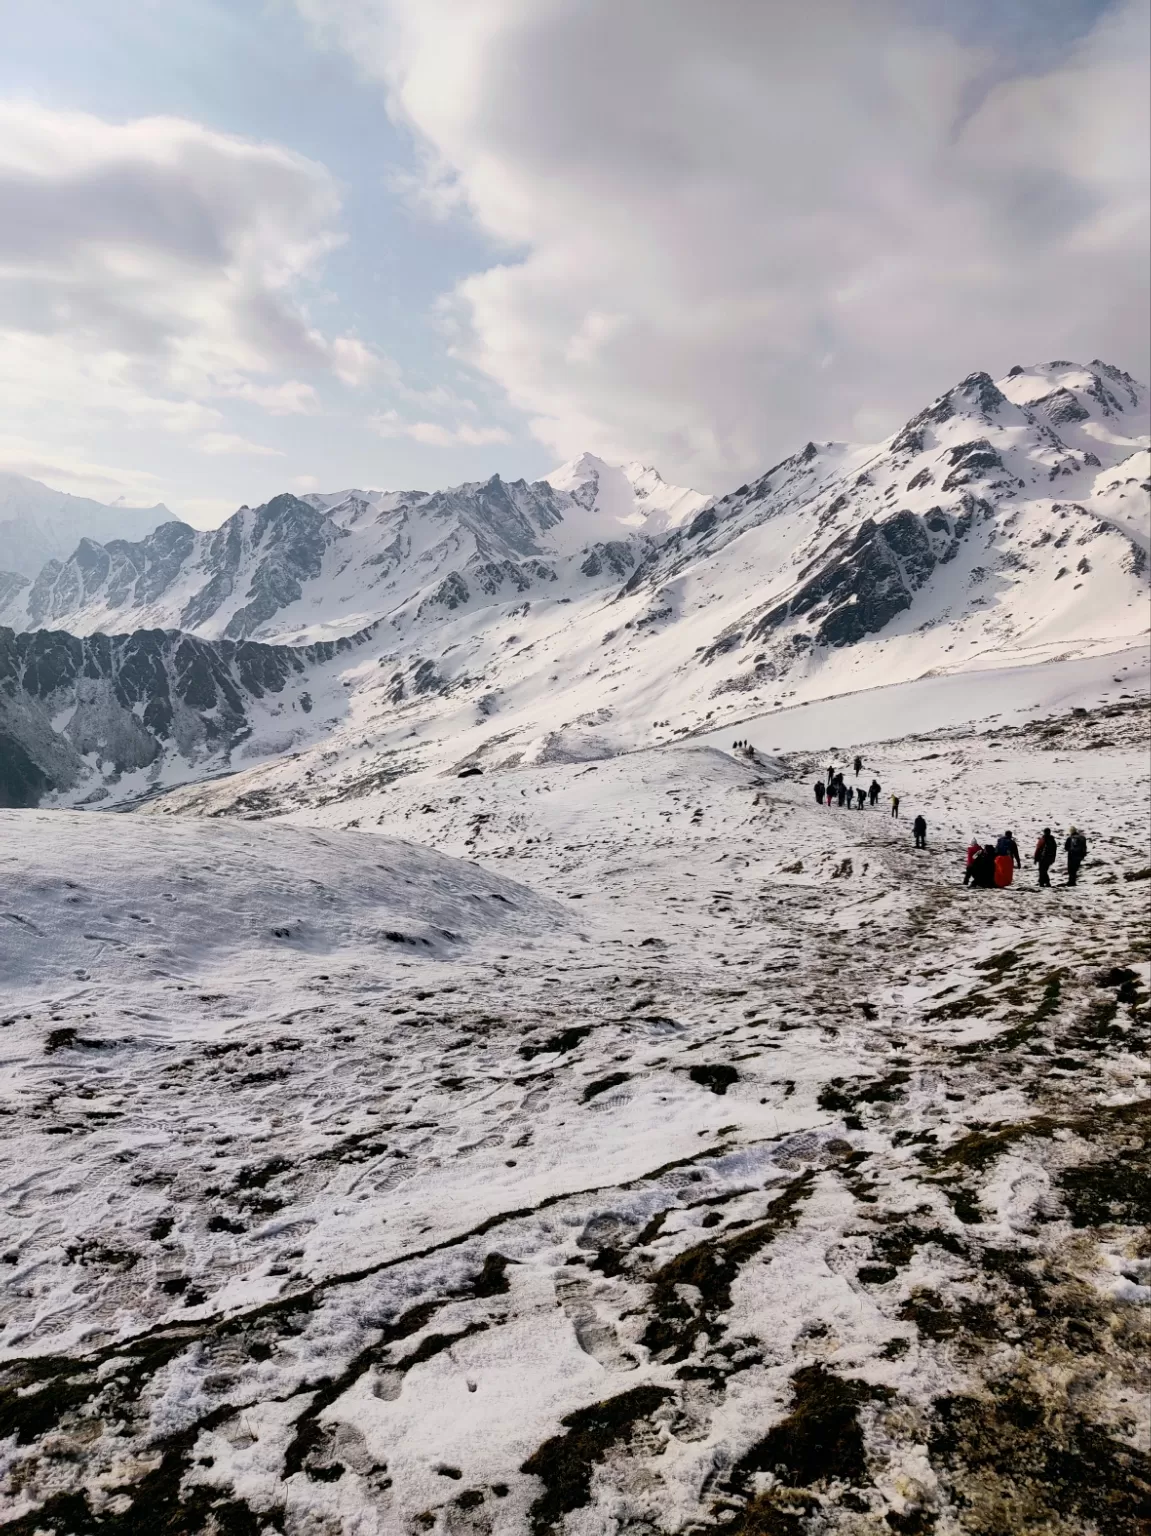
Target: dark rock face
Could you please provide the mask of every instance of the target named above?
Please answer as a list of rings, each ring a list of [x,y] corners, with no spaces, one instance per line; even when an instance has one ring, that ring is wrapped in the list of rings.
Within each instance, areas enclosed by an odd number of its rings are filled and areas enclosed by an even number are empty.
[[[563,521],[564,498],[545,481],[529,485],[523,479],[507,483],[496,474],[487,482],[434,493],[421,506],[421,516],[449,523],[459,523],[474,536],[477,555],[488,560],[506,556],[508,551],[525,558],[543,553],[538,536]]]
[[[61,631],[16,632],[0,627],[0,804],[35,805],[48,790],[73,788],[93,774],[90,758],[95,756],[101,780],[116,782],[121,774],[147,767],[172,754],[193,761],[216,755],[226,767],[230,751],[252,734],[249,712],[252,702],[284,691],[291,682],[366,639],[367,633],[299,648],[265,645],[249,641],[207,641],[175,631],[143,630],[126,635],[76,637]]]
[[[598,577],[607,571],[617,578],[625,577],[636,564],[636,552],[627,542],[614,540],[594,545],[580,567],[581,573],[592,578]]]
[[[1029,409],[1043,414],[1051,425],[1055,427],[1089,419],[1090,414],[1079,402],[1073,392],[1063,387],[1029,403]]]
[[[251,600],[233,614],[225,629],[226,638],[244,638],[286,606],[301,599],[303,582],[320,575],[323,553],[338,531],[322,513],[298,498],[288,494],[277,496],[251,514],[245,509],[228,519],[213,536],[202,564],[212,573],[208,582],[185,607],[180,618],[181,626],[192,628],[210,618],[234,591],[240,567],[255,551],[259,556],[245,595]]]
[[[976,480],[984,478],[993,473],[1004,471],[1004,465],[998,453],[984,437],[955,446],[949,451],[948,460],[951,470],[943,482],[942,488],[944,492],[965,486]]]
[[[869,518],[851,538],[836,541],[821,569],[801,586],[787,601],[768,611],[747,636],[752,641],[768,636],[788,620],[806,616],[819,620],[813,641],[838,647],[853,644],[869,633],[875,633],[911,605],[913,592],[924,584],[940,559],[925,521],[909,511],[900,511],[879,523]],[[937,528],[951,542],[952,526],[945,514],[940,513]]]
[[[33,585],[28,602],[29,619],[33,626],[60,621],[100,594],[107,607],[124,608],[159,599],[176,578],[195,545],[195,530],[180,522],[168,522],[141,541],[113,540],[103,546],[85,537],[67,562],[51,561],[44,566]]]

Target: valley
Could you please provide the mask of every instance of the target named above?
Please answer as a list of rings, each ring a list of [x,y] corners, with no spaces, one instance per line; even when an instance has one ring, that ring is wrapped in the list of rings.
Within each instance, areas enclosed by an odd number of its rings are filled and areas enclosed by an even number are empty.
[[[586,454],[540,481],[490,479],[442,490],[283,494],[206,532],[171,521],[0,577],[0,1529],[15,1536],[707,1536],[1015,1536],[1130,1536],[1151,1496],[1148,1359],[1149,700],[1147,391],[1109,364],[1055,363],[967,377],[880,445],[810,444],[754,481],[716,499]],[[1089,840],[1079,884],[1038,889],[1030,852],[1044,826]],[[1014,830],[1023,863],[1006,889],[965,887],[964,848]],[[812,792],[829,763],[881,787],[875,808],[827,808]]]

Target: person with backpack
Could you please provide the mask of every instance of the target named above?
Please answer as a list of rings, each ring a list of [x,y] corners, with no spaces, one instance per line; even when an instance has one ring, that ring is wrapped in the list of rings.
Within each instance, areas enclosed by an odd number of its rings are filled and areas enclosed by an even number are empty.
[[[926,840],[927,824],[922,814],[918,814],[913,823],[914,844],[916,848],[926,849]]]
[[[879,795],[881,792],[881,787],[877,780],[873,779],[868,791],[868,797],[870,806],[874,808],[877,803]]]
[[[1056,859],[1058,847],[1049,827],[1045,827],[1037,842],[1033,857],[1038,869],[1038,886],[1050,888],[1049,871]]]
[[[863,765],[861,757],[857,755],[854,760],[854,773],[857,778],[861,771]]]
[[[891,794],[891,816],[898,820],[899,812],[900,797],[896,794]]]
[[[863,809],[866,798],[866,792],[862,786],[857,786],[855,791],[857,799],[857,809]]]
[[[817,802],[821,807],[824,803],[825,797],[825,783],[820,779],[815,785],[814,790]]]
[[[1088,845],[1085,836],[1072,825],[1064,845],[1064,850],[1067,855],[1067,886],[1074,886],[1077,882],[1079,869],[1088,851]]]

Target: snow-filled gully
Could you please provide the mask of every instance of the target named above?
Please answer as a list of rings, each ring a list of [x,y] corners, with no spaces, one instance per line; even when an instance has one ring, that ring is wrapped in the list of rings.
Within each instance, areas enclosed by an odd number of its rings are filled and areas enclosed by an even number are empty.
[[[0,1511],[11,1532],[445,1533],[1134,1531],[1150,1484],[1144,1401],[1148,1255],[1139,1227],[1146,1169],[1147,855],[1132,805],[1147,802],[1146,708],[1132,704],[983,734],[957,728],[868,749],[866,770],[929,818],[928,852],[883,811],[819,810],[809,787],[826,753],[751,764],[721,751],[677,749],[382,790],[374,797],[263,820],[3,814],[1,961],[16,981],[2,1019]],[[1079,889],[1037,892],[1030,867],[1007,892],[964,890],[960,850],[973,829],[992,836],[1007,818],[1028,853],[1032,823],[1086,827],[1092,852]]]

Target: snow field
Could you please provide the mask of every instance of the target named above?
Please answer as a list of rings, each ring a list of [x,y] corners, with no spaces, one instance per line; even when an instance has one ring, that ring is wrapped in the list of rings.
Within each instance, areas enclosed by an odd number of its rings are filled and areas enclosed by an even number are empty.
[[[76,1404],[6,1451],[5,1511],[62,1531],[51,1500],[72,1493],[98,1512],[125,1498],[141,1519],[238,1520],[291,1533],[688,1531],[817,1513],[826,1530],[931,1522],[947,1536],[978,1529],[970,1510],[1062,1505],[1085,1530],[1105,1494],[1073,1450],[1089,1429],[1117,1520],[1134,1507],[1140,1464],[1138,1307],[1149,1280],[1121,1175],[1146,1085],[1146,881],[1123,879],[1146,868],[1147,712],[1132,701],[1036,721],[1032,704],[979,694],[1010,718],[978,731],[923,711],[926,735],[852,740],[848,712],[817,747],[775,740],[759,763],[709,744],[394,783],[319,804],[287,781],[244,809],[245,779],[183,791],[133,817],[5,815],[9,913],[4,931],[19,969],[19,1010],[0,1035],[7,1056],[3,1233],[7,1374],[24,1412],[43,1381],[71,1378]],[[1014,829],[1026,861],[1038,827],[1074,821],[1092,842],[1079,889],[1038,892],[1029,864],[1006,892],[960,887],[966,838]],[[830,756],[845,767],[858,749],[885,789],[879,810],[818,809],[810,787]],[[1054,1460],[1079,1478],[1055,1487],[1002,1428],[1031,1393],[1044,1403]],[[81,884],[114,944],[82,960],[65,878]],[[839,1458],[810,1463],[793,1416],[802,1403]],[[183,919],[159,915],[183,871],[200,881]],[[458,934],[418,948],[379,939],[393,922],[412,935]],[[910,818],[924,810],[929,850],[911,849]],[[290,917],[307,937],[265,937]],[[891,789],[903,796],[902,821],[885,814]]]

